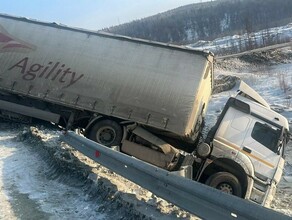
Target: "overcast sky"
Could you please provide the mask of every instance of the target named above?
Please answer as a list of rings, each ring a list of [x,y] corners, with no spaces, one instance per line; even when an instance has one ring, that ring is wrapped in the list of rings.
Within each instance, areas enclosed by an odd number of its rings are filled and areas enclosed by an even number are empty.
[[[208,1],[210,0],[0,0],[0,13],[30,18],[44,21],[61,23],[66,25],[94,30],[98,30],[103,28],[112,26],[149,16],[175,8],[181,6],[194,3]]]

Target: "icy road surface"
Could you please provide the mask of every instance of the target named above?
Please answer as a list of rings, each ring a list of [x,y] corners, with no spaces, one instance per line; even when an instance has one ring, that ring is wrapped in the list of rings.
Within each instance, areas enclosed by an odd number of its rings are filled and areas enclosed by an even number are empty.
[[[1,190],[0,195],[0,219],[89,219],[103,219],[107,216],[98,212],[99,205],[91,201],[82,189],[82,185],[78,186],[78,183],[63,183],[60,180],[61,177],[55,176],[55,168],[44,162],[42,157],[36,151],[41,150],[34,146],[28,146],[24,143],[18,141],[16,137],[21,128],[16,129],[12,129],[2,124],[1,126],[0,139],[0,186]]]

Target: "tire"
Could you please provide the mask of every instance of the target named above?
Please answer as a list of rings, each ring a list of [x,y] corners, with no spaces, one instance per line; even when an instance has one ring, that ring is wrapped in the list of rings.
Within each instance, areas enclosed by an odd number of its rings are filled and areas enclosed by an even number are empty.
[[[242,190],[241,185],[238,179],[233,174],[226,172],[219,172],[212,175],[207,179],[206,184],[210,186],[226,193],[234,195],[240,197],[242,197]]]
[[[89,133],[88,138],[96,142],[109,147],[113,146],[117,146],[120,145],[123,135],[123,130],[121,126],[116,122],[111,120],[106,119],[106,120],[97,121],[91,128]]]

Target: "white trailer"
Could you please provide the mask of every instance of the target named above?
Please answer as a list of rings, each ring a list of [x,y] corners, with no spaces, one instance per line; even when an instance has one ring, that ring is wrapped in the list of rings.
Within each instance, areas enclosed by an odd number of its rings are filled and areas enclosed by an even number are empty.
[[[45,101],[69,107],[136,122],[166,132],[171,136],[177,136],[185,139],[189,142],[195,142],[200,126],[198,122],[204,116],[211,93],[213,80],[213,57],[211,53],[193,50],[182,47],[172,46],[103,33],[90,32],[85,30],[69,28],[64,26],[1,15],[0,19],[1,41],[1,89]]]

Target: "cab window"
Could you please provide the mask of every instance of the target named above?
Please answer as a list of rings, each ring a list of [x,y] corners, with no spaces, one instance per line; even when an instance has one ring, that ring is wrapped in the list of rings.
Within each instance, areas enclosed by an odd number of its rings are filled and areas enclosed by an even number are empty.
[[[258,142],[274,152],[277,152],[277,147],[278,141],[280,137],[281,133],[280,129],[277,129],[270,126],[266,124],[261,124],[263,123],[256,122],[253,129],[251,134],[252,138]]]

